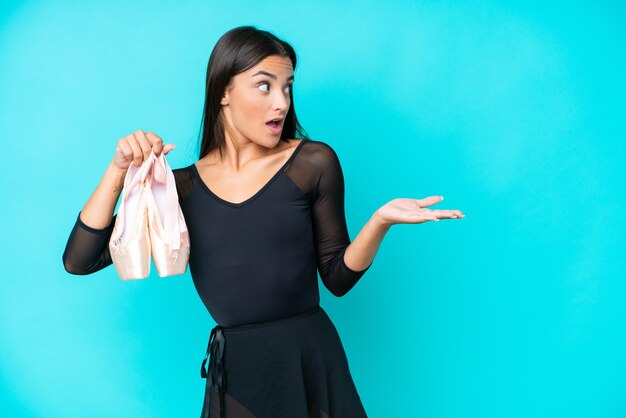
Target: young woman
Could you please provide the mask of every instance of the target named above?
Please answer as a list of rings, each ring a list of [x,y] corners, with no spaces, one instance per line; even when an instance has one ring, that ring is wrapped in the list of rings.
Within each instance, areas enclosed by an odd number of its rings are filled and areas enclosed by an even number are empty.
[[[369,269],[385,233],[394,224],[464,217],[459,210],[431,210],[425,208],[441,201],[440,195],[420,199],[398,198],[378,209],[351,243],[344,214],[344,180],[338,157],[330,145],[307,137],[296,116],[292,91],[297,58],[292,47],[268,32],[245,25],[231,30],[220,38],[210,56],[207,73],[203,131],[199,161],[174,171],[180,205],[189,231],[190,245],[189,267],[195,287],[215,323],[200,373],[207,381],[201,417],[342,418],[367,416],[352,379],[343,345],[333,323],[319,303],[318,272],[325,287],[337,297],[346,294]],[[172,151],[174,144],[165,144],[155,133],[138,131],[118,141],[115,155],[100,184],[77,217],[63,256],[66,271],[75,274],[90,274],[112,264],[108,244],[115,221],[113,213],[127,169],[133,163],[140,166],[153,149],[156,155]]]

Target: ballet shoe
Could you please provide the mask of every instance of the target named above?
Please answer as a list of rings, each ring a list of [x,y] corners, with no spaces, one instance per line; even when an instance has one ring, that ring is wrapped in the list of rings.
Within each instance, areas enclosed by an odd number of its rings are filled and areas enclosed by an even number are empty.
[[[148,186],[146,195],[148,226],[151,245],[151,254],[159,276],[164,277],[184,274],[186,271],[190,253],[189,235],[185,220],[178,199],[174,174],[167,163],[163,152],[157,158],[153,150],[150,157],[154,161],[147,177]]]
[[[109,243],[109,248],[112,260],[119,277],[123,280],[147,279],[150,273],[150,265],[151,245],[148,227],[148,213],[146,204],[149,190],[146,181],[153,161],[145,161],[141,166],[137,168],[132,162],[126,172],[119,210]]]

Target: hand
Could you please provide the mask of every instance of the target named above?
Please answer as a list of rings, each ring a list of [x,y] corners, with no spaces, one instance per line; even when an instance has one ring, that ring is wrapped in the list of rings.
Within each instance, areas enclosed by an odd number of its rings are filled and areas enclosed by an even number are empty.
[[[377,210],[377,214],[385,225],[390,225],[404,223],[417,224],[429,221],[439,221],[439,219],[448,219],[463,218],[464,216],[460,210],[431,210],[424,207],[430,206],[440,202],[444,198],[441,196],[430,196],[423,199],[397,198],[387,203]]]
[[[158,157],[162,151],[166,154],[176,147],[172,144],[163,145],[162,139],[153,132],[144,133],[141,129],[132,134],[119,140],[117,144],[116,151],[112,162],[114,166],[120,170],[125,172],[133,161],[138,168],[149,156],[153,149],[155,154]]]

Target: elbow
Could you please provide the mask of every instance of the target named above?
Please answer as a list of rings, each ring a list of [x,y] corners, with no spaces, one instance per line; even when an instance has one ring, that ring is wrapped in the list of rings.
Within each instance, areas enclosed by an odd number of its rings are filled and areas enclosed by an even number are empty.
[[[73,265],[66,262],[64,262],[64,267],[66,272],[71,274],[74,275],[83,275],[86,274],[82,271],[74,267]]]
[[[78,266],[70,260],[65,257],[65,254],[63,257],[63,264],[65,271],[73,275],[86,275],[90,273],[84,268],[80,266]]]
[[[346,290],[340,289],[342,290],[334,290],[330,292],[337,298],[342,297],[348,293],[348,291]]]
[[[350,291],[353,286],[347,286],[331,285],[326,286],[331,293],[331,294],[338,298],[344,296]]]
[[[345,295],[350,289],[350,287],[347,287],[330,278],[326,276],[321,276],[325,287],[333,296],[337,297],[341,297]]]

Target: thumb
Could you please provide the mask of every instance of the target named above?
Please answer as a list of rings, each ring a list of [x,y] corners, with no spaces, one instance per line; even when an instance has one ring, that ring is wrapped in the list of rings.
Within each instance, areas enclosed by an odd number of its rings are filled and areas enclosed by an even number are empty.
[[[174,144],[167,144],[163,146],[163,151],[164,155],[165,155],[175,148],[177,146]]]
[[[423,199],[418,200],[418,204],[422,207],[426,207],[431,206],[442,201],[443,200],[443,196],[438,196],[434,195],[436,196],[430,196]]]

